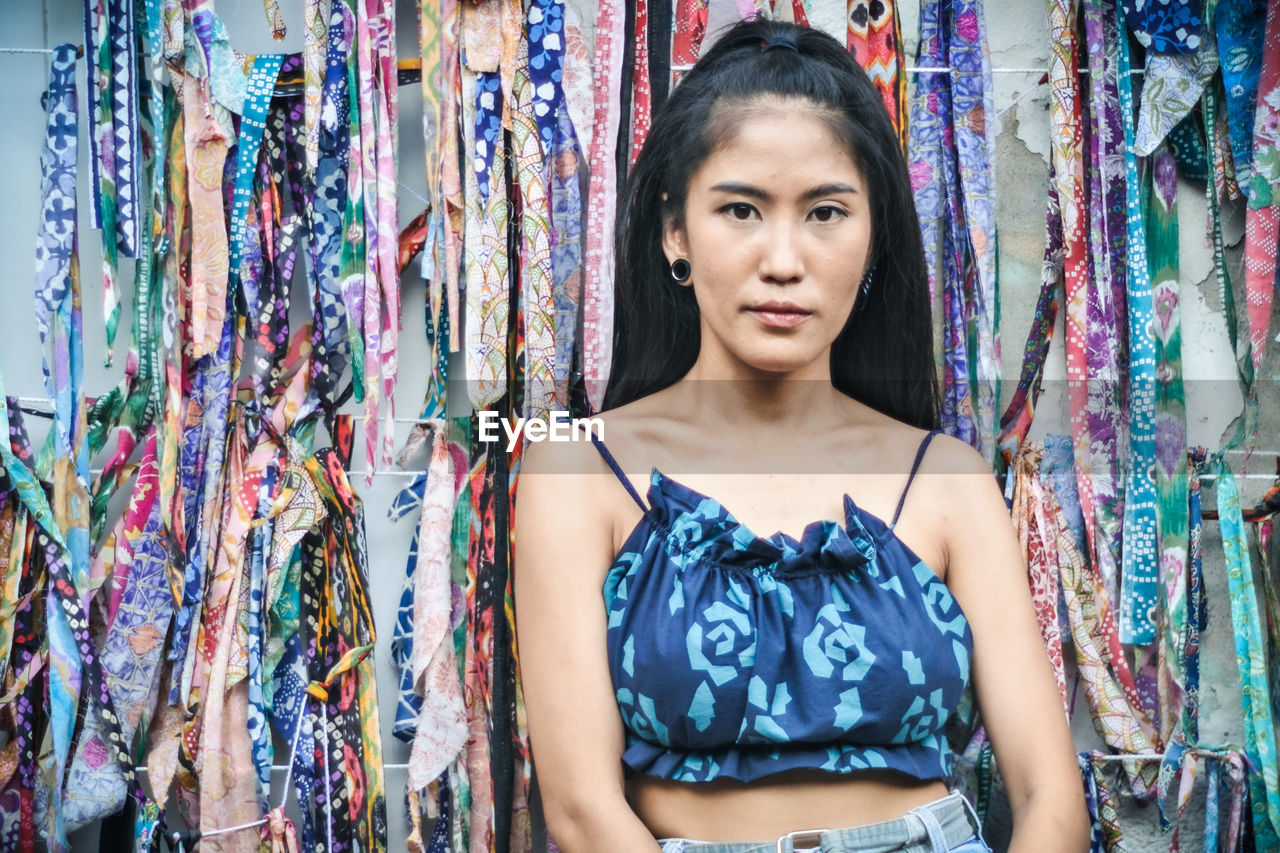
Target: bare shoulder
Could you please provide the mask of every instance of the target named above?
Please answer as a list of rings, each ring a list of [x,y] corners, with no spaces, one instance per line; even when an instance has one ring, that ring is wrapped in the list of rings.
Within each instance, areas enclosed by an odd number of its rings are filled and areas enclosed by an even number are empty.
[[[632,511],[631,501],[591,437],[622,436],[631,424],[627,412],[619,410],[568,420],[567,429],[560,429],[558,439],[547,438],[527,441],[522,457],[517,486],[514,521],[518,569],[529,579],[530,574],[552,573],[561,578],[567,574],[594,584],[602,577],[614,555],[613,545],[628,513]]]
[[[938,432],[931,441],[929,452],[931,470],[936,473],[944,473],[970,477],[984,477],[993,479],[993,470],[985,458],[969,444],[953,436]]]
[[[1010,529],[1008,512],[991,466],[978,451],[962,440],[940,432],[934,434],[926,447],[923,443],[928,431],[899,423],[882,430],[878,443],[885,458],[896,459],[895,465],[909,465],[920,448],[924,447],[910,492],[910,504],[904,513],[909,529],[916,531],[921,544],[918,553],[936,553],[942,577],[949,585],[961,575],[980,570],[981,561],[972,560],[972,555]],[[908,521],[907,515],[915,516],[916,522]]]
[[[990,575],[985,569],[997,553],[1008,559],[1016,546],[1016,538],[1001,487],[989,462],[969,444],[952,436],[940,434],[933,439],[930,451],[931,462],[921,470],[933,478],[933,510],[946,554],[948,583],[966,581],[978,573]]]

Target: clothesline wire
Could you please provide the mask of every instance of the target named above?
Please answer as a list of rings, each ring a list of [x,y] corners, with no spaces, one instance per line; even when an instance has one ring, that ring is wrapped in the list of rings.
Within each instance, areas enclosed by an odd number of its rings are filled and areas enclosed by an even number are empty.
[[[1090,761],[1123,761],[1127,760],[1148,761],[1162,761],[1165,757],[1164,753],[1130,753],[1128,754],[1111,754],[1095,756],[1090,756]],[[1240,751],[1232,749],[1219,749],[1203,747],[1190,747],[1185,751],[1192,754],[1214,757],[1222,757]]]
[[[199,837],[204,838],[226,834],[265,825],[269,822],[269,818],[264,818],[258,820],[238,825],[227,827],[222,827],[201,832]],[[272,765],[271,771],[286,771],[286,777],[284,787],[284,797],[286,802],[288,797],[288,787],[292,765]],[[382,764],[383,770],[396,769],[407,769],[409,765],[405,764]],[[137,766],[134,771],[146,774],[148,769],[144,766]]]

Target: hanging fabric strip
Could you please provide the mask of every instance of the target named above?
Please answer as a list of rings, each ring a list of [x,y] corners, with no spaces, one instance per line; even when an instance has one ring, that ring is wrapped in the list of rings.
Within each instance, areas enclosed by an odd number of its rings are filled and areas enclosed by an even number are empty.
[[[1067,381],[1079,498],[1083,512],[1089,561],[1099,568],[1109,599],[1117,581],[1114,555],[1108,545],[1112,532],[1100,523],[1114,497],[1114,479],[1109,478],[1115,459],[1114,398],[1116,387],[1115,364],[1105,357],[1095,358],[1095,343],[1107,351],[1104,326],[1090,320],[1100,306],[1101,291],[1091,288],[1086,230],[1088,222],[1083,156],[1082,93],[1079,82],[1077,24],[1074,5],[1066,0],[1047,0],[1051,51],[1050,61],[1052,169],[1063,222],[1065,264]],[[1091,316],[1089,304],[1096,310]]]
[[[1144,3],[1139,0],[1123,0],[1124,17],[1134,32],[1135,38],[1144,48],[1153,53],[1190,53],[1199,49],[1202,39],[1202,18],[1199,12],[1200,4],[1187,0],[1169,0],[1156,4]]]
[[[97,665],[91,649],[88,662],[81,646],[88,641],[87,624],[79,625],[89,594],[89,525],[88,460],[82,392],[81,312],[77,236],[76,178],[78,142],[78,110],[75,85],[76,46],[65,44],[54,49],[48,87],[42,99],[46,114],[46,139],[42,151],[42,222],[37,235],[35,294],[37,325],[40,334],[45,387],[56,408],[49,446],[57,453],[52,475],[52,516],[44,526],[62,532],[55,543],[41,533],[41,549],[50,553],[66,573],[47,594],[50,668],[49,700],[54,752],[49,758],[56,783],[49,807],[54,819],[54,849],[64,849],[67,829],[63,795],[83,677],[92,685],[92,675],[82,674],[82,665]],[[75,613],[59,609],[60,598],[76,608]],[[65,555],[57,551],[65,535]],[[10,480],[19,478],[10,464]],[[7,421],[0,436],[9,433]]]
[[[555,306],[551,224],[550,171],[556,120],[563,98],[557,71],[562,68],[563,20],[563,0],[535,0],[528,10],[529,25],[527,42],[520,53],[526,60],[517,62],[513,119],[514,163],[520,200],[519,279],[521,283],[520,308],[523,320],[524,360],[524,397],[522,414],[526,417],[542,417],[557,404],[555,320]]]
[[[674,11],[672,0],[647,0],[647,47],[648,67],[647,74],[651,114],[656,114],[661,108],[670,93],[671,76]],[[566,82],[565,90],[570,88]]]
[[[1088,277],[1083,284],[1085,303],[1079,312],[1085,332],[1084,357],[1090,382],[1081,390],[1087,400],[1085,413],[1073,409],[1073,416],[1084,419],[1089,442],[1095,531],[1091,557],[1101,562],[1112,600],[1120,595],[1120,561],[1124,493],[1118,443],[1122,435],[1125,417],[1123,394],[1128,372],[1123,358],[1126,324],[1125,272],[1124,261],[1126,230],[1124,219],[1126,192],[1121,144],[1123,139],[1114,61],[1118,34],[1112,5],[1092,0],[1083,6],[1089,83],[1082,123],[1085,136],[1082,154],[1088,151],[1089,159],[1083,204],[1087,201],[1088,231]]]
[[[922,71],[915,76],[909,132],[909,166],[926,259],[931,300],[936,309],[941,306],[944,365],[943,374],[942,425],[949,432],[971,443],[973,436],[971,420],[966,417],[962,422],[958,407],[968,400],[966,354],[957,322],[960,299],[957,295],[955,278],[962,274],[961,261],[953,252],[946,226],[953,183],[954,162],[948,156],[951,129],[949,120],[950,90],[940,72]],[[941,3],[929,2],[921,6],[919,47],[916,62],[917,66],[944,67],[946,59]]]
[[[447,782],[453,824],[450,828],[450,841],[455,851],[471,850],[471,810],[473,806],[472,791],[481,787],[473,784],[468,769],[472,756],[473,740],[477,739],[477,731],[473,729],[470,708],[472,697],[465,686],[472,662],[472,638],[476,623],[474,613],[474,574],[471,561],[472,513],[472,493],[471,462],[475,443],[472,438],[472,419],[469,415],[450,419],[449,432],[451,440],[459,444],[464,453],[455,457],[455,463],[466,471],[456,505],[451,530],[451,584],[465,593],[454,597],[451,617],[455,655],[459,668],[459,678],[464,684],[464,698],[468,708],[468,743],[462,756],[450,766]],[[476,778],[483,779],[487,788],[487,775]],[[487,774],[488,767],[486,763],[481,770]],[[484,729],[480,729],[479,736],[484,737]]]
[[[1241,414],[1236,418],[1234,431],[1222,449],[1227,450],[1240,446],[1247,437],[1253,438],[1258,420],[1258,398],[1254,382],[1255,376],[1251,341],[1248,334],[1240,335],[1240,319],[1237,315],[1237,297],[1227,268],[1219,199],[1218,186],[1225,184],[1224,163],[1215,156],[1220,140],[1217,87],[1210,86],[1205,89],[1202,101],[1207,141],[1206,152],[1213,180],[1206,182],[1206,200],[1210,223],[1213,248],[1213,258],[1220,300],[1236,368],[1239,387],[1244,403]]]
[[[945,74],[933,72],[917,74],[909,133],[909,163],[930,277],[930,294],[936,300],[941,291],[944,349],[942,424],[947,432],[969,443],[994,462],[996,437],[995,414],[999,352],[995,274],[994,188],[991,173],[995,139],[986,117],[995,115],[990,105],[990,70],[981,11],[975,4],[964,2],[954,6],[931,1],[921,7],[918,65],[956,68],[963,73]]]
[[[126,478],[127,463],[162,410],[160,338],[161,306],[165,265],[172,254],[164,233],[168,212],[167,198],[171,172],[164,153],[168,150],[176,105],[172,87],[160,84],[151,85],[144,73],[138,95],[146,108],[139,111],[140,138],[144,152],[156,152],[149,160],[150,176],[149,211],[145,199],[139,201],[145,218],[140,233],[135,270],[135,289],[129,348],[122,379],[109,393],[98,398],[89,411],[89,454],[92,459],[103,450],[113,429],[116,437],[114,453],[103,466],[92,491],[91,538],[97,542],[105,525],[108,505]],[[147,38],[150,78],[163,80],[162,31],[158,0],[147,0],[143,14]]]
[[[579,172],[582,167],[583,149],[580,144],[579,127],[590,131],[589,112],[583,114],[583,124],[578,126],[574,99],[585,96],[585,106],[590,106],[589,71],[590,61],[572,6],[561,4],[565,14],[563,40],[566,48],[560,52],[548,47],[551,77],[560,71],[561,84],[552,133],[551,162],[551,218],[553,289],[555,304],[555,355],[552,366],[556,389],[556,408],[568,409],[571,382],[576,384],[581,376],[581,349],[577,345],[576,329],[582,295],[582,234],[584,213]],[[661,77],[651,76],[651,85],[657,80],[666,81],[665,71]],[[665,44],[669,44],[670,26],[668,17]],[[655,3],[655,14],[662,3]],[[653,95],[657,104],[657,88]]]
[[[1129,440],[1122,534],[1123,538],[1119,629],[1123,641],[1149,643],[1155,638],[1153,609],[1158,567],[1156,485],[1153,477],[1156,451],[1156,352],[1153,328],[1153,301],[1137,159],[1133,149],[1134,111],[1128,35],[1122,17],[1116,20],[1118,29],[1116,75],[1124,137],[1126,238],[1125,245],[1129,368],[1128,372]]]
[[[1214,27],[1218,52],[1221,59],[1222,80],[1225,91],[1232,94],[1225,104],[1235,179],[1240,186],[1248,187],[1252,173],[1254,121],[1263,53],[1267,7],[1266,0],[1235,0],[1218,4],[1215,0],[1205,4],[1205,20]]]
[[[1252,572],[1235,477],[1219,455],[1215,465],[1218,512],[1226,560],[1237,663],[1239,668],[1246,754],[1255,771],[1248,776],[1253,828],[1259,850],[1270,850],[1280,845],[1277,829],[1280,825],[1280,782],[1277,775],[1277,759],[1262,632],[1259,621],[1260,617],[1252,579]]]
[[[1163,146],[1151,157],[1145,209],[1149,264],[1154,308],[1152,330],[1154,334],[1157,366],[1155,413],[1156,448],[1154,453],[1161,577],[1163,581],[1160,587],[1162,632],[1160,651],[1160,729],[1162,741],[1168,741],[1181,714],[1185,691],[1185,674],[1182,670],[1185,655],[1187,550],[1189,491],[1186,475],[1186,417],[1181,365],[1181,338],[1179,296],[1178,228],[1176,203],[1177,169],[1168,146]]]
[[[415,572],[413,600],[412,652],[409,663],[414,693],[423,707],[417,719],[407,785],[412,790],[420,790],[446,770],[465,744],[467,737],[465,710],[451,633],[451,598],[450,565],[451,529],[460,478],[455,472],[453,455],[442,422],[435,431],[418,532],[418,562]]]
[[[189,172],[189,201],[193,236],[189,261],[191,312],[188,316],[191,327],[191,354],[194,359],[216,352],[224,318],[229,252],[222,189],[224,167],[231,141],[227,128],[231,124],[225,108],[214,102],[207,77],[197,77],[184,70],[182,89],[186,148],[185,159]]]
[[[236,148],[237,154],[235,182],[231,206],[229,244],[229,289],[240,288],[246,304],[252,312],[258,303],[258,283],[254,278],[241,276],[241,269],[249,227],[248,217],[257,170],[258,156],[266,126],[266,116],[283,58],[283,54],[267,54],[255,58],[245,97],[244,112],[241,118],[239,139]]]
[[[312,344],[312,391],[325,410],[337,409],[338,390],[351,348],[348,338],[348,307],[343,298],[341,272],[341,254],[343,247],[343,217],[348,194],[347,175],[350,146],[348,97],[346,69],[353,36],[354,22],[348,9],[341,2],[332,5],[328,28],[318,129],[313,202],[308,206],[311,230],[311,263],[308,267],[314,279],[314,321]]]
[[[679,80],[696,62],[700,54],[702,44],[705,38],[709,12],[709,0],[676,0],[675,11],[675,30],[672,37],[671,58],[671,77],[669,89],[675,87]],[[746,9],[743,8],[743,0],[739,0],[739,15],[743,18],[749,17],[754,10],[750,0],[746,0]]]
[[[473,407],[483,409],[492,406],[504,391],[507,381],[506,353],[509,325],[509,286],[507,246],[508,208],[504,177],[506,155],[501,123],[502,96],[498,71],[484,71],[476,76],[475,125],[475,179],[478,192],[469,197],[467,228],[465,234],[466,264],[468,389]]]
[[[1058,621],[1059,577],[1055,545],[1058,531],[1050,525],[1045,509],[1044,485],[1040,473],[1043,454],[1038,447],[1026,443],[1019,449],[1012,466],[1016,475],[1011,512],[1027,563],[1033,602],[1040,631],[1055,677],[1065,712],[1069,714],[1069,702],[1063,669],[1063,653]]]
[[[964,336],[968,349],[969,382],[978,448],[988,462],[995,462],[996,410],[1000,394],[1000,343],[997,262],[998,247],[995,217],[995,112],[992,97],[993,85],[983,6],[981,2],[960,2],[952,6],[947,50],[948,66],[954,71],[945,78],[952,88],[951,113],[958,171],[958,184],[967,234],[951,238],[963,245],[968,269],[965,276]]]
[[[455,136],[455,128],[443,126],[444,75],[445,55],[450,43],[443,28],[447,14],[440,3],[420,3],[419,8],[419,49],[422,65],[423,129],[429,209],[421,269],[428,288],[425,313],[430,373],[423,417],[443,417],[446,408],[447,364],[449,347],[448,328],[449,319],[444,313],[444,210],[447,202],[441,197],[442,174],[440,158],[445,146],[443,135]],[[451,85],[446,95],[452,100],[453,92]]]
[[[1157,733],[1136,698],[1126,660],[1116,641],[1116,632],[1110,604],[1095,567],[1089,566],[1068,519],[1070,513],[1064,504],[1077,501],[1070,455],[1046,450],[1046,458],[1055,487],[1044,491],[1049,502],[1046,512],[1056,529],[1055,540],[1062,589],[1071,627],[1072,643],[1095,729],[1106,744],[1117,752],[1157,752]],[[1129,770],[1131,791],[1137,796],[1144,796],[1156,782],[1156,765],[1135,761]]]
[[[120,538],[129,550],[116,564],[105,638],[101,644],[102,663],[124,740],[129,743],[148,708],[158,678],[165,638],[174,607],[168,584],[168,557],[161,527],[157,485],[156,435],[152,431],[144,448],[142,465],[129,509],[121,519]],[[129,794],[118,764],[101,761],[106,741],[101,709],[90,696],[77,751],[68,774],[68,788],[79,792],[76,803],[68,803],[68,825],[70,830],[118,812]]]
[[[846,46],[874,83],[897,130],[902,151],[907,151],[907,128],[908,110],[905,62],[902,45],[900,20],[894,0],[847,0],[847,23]],[[979,7],[975,23],[981,23],[981,11]],[[797,4],[800,15],[804,15],[803,5]]]
[[[1147,52],[1144,73],[1144,85],[1136,126],[1134,148],[1138,156],[1148,156],[1193,109],[1203,90],[1218,69],[1217,40],[1207,39],[1196,52],[1185,54],[1163,54]]]
[[[462,113],[461,96],[464,90],[459,47],[463,6],[456,0],[442,0],[442,31],[444,42],[443,87],[447,94],[444,104],[441,136],[440,181],[444,221],[443,247],[437,249],[437,260],[443,264],[443,276],[448,304],[448,351],[461,351],[464,328],[462,314],[462,291],[463,222],[467,205],[463,192],[462,164],[467,158],[462,156],[461,145],[466,134],[465,123],[459,118]]]
[[[1062,241],[1061,214],[1052,176],[1048,186],[1048,206],[1046,212],[1046,233],[1041,288],[1024,351],[1018,385],[1000,421],[1001,430],[998,443],[1004,464],[1010,466],[1020,447],[1025,440],[1034,417],[1034,409],[1040,395],[1044,369],[1059,309],[1058,286],[1062,273],[1064,255]]]
[[[364,342],[363,367],[367,476],[366,485],[371,485],[375,468],[390,466],[394,435],[394,393],[399,315],[398,278],[396,255],[398,230],[395,185],[395,128],[397,120],[397,101],[393,51],[394,7],[383,3],[375,15],[364,2],[355,2],[355,61],[349,67],[349,90],[359,108],[352,111],[353,123],[358,115],[358,125],[352,127],[352,169],[349,185],[351,193],[361,195],[364,243],[361,261],[352,271],[362,276],[363,295],[361,308]],[[358,133],[360,140],[358,158],[353,139]],[[356,177],[355,162],[359,162],[359,181]]]
[[[1219,844],[1220,815],[1219,810],[1219,790],[1221,786],[1221,761],[1211,758],[1208,763],[1208,776],[1206,784],[1202,849],[1206,851],[1219,851]]]
[[[390,647],[392,663],[399,675],[399,691],[393,733],[400,740],[412,743],[422,702],[414,692],[413,675],[410,665],[413,649],[413,635],[415,572],[418,562],[420,530],[416,527],[410,546],[405,576],[397,611],[397,619]],[[416,508],[420,512],[428,474],[424,473],[419,475],[393,498],[387,516],[392,521],[398,521]],[[411,794],[425,786],[413,786],[411,781],[408,789]]]
[[[611,368],[613,341],[614,291],[614,257],[613,234],[616,211],[617,174],[614,153],[621,122],[617,94],[620,90],[625,22],[617,4],[622,0],[601,0],[597,7],[593,72],[594,109],[587,219],[591,225],[586,234],[585,285],[583,296],[583,369],[589,412],[596,412],[601,408]],[[686,62],[687,49],[701,42],[701,36],[686,29],[698,19],[699,0],[679,0],[677,7],[677,31],[672,53],[673,73]]]
[[[137,164],[140,159],[137,41],[134,30],[134,0],[89,0],[85,5],[85,36],[88,49],[91,187],[91,226],[102,231],[103,259],[104,316],[106,323],[106,364],[110,366],[119,313],[119,299],[116,280],[119,256],[136,257],[140,237],[139,186]]]
[[[469,732],[467,747],[467,771],[471,785],[470,830],[470,850],[474,853],[489,851],[493,838],[493,814],[496,794],[491,757],[494,743],[503,736],[490,721],[497,719],[493,697],[492,658],[495,652],[495,604],[500,591],[493,578],[495,537],[501,534],[494,525],[495,481],[495,456],[504,452],[494,443],[483,443],[478,440],[478,421],[472,417],[470,476],[470,531],[467,554],[467,609],[470,617],[464,661],[465,673],[464,686]]]
[[[510,731],[510,747],[513,753],[513,775],[512,798],[508,807],[511,814],[510,847],[516,850],[529,850],[532,840],[532,818],[529,806],[533,768],[522,687],[517,677],[519,669],[515,627],[512,521],[524,444],[520,443],[511,455],[509,465],[502,466],[506,489],[498,506],[495,521],[498,526],[499,565],[504,575],[501,630],[495,637],[502,643],[502,653],[495,668],[495,683],[501,678],[502,692],[497,694],[501,699],[502,718]]]
[[[1198,714],[1199,702],[1199,656],[1200,636],[1208,628],[1208,610],[1205,592],[1202,553],[1202,513],[1200,471],[1208,456],[1206,448],[1199,447],[1192,449],[1188,463],[1188,554],[1190,573],[1188,586],[1185,651],[1185,696],[1178,732],[1182,740],[1191,745],[1199,742]],[[1216,762],[1211,764],[1211,768],[1217,768]]]
[[[130,792],[141,805],[149,802],[134,773],[128,742],[122,733],[89,624],[82,581],[78,584],[74,562],[82,548],[87,559],[87,537],[82,546],[76,543],[87,530],[87,499],[79,509],[61,485],[67,474],[55,475],[53,507],[46,503],[43,491],[25,464],[17,458],[6,442],[0,442],[0,465],[30,514],[42,529],[34,534],[34,545],[39,549],[49,580],[45,600],[50,663],[50,727],[54,742],[54,753],[45,760],[52,764],[54,787],[47,807],[53,822],[50,847],[57,851],[67,851],[63,804],[63,782],[70,746],[70,728],[76,724],[76,701],[83,687],[83,696],[97,705],[102,725],[102,760],[117,762]],[[65,68],[73,67],[74,46],[64,45],[54,55],[61,58]],[[0,406],[0,436],[11,433],[5,408]],[[78,282],[73,279],[72,291],[78,295]],[[76,793],[67,789],[68,805]],[[60,724],[68,727],[63,736],[57,728]],[[3,382],[0,378],[0,399],[4,399]],[[70,535],[64,540],[61,530],[67,530]]]
[[[1098,796],[1097,785],[1093,770],[1093,765],[1089,759],[1089,753],[1082,752],[1077,754],[1078,766],[1081,774],[1086,808],[1089,816],[1090,830],[1090,853],[1104,853],[1105,850],[1101,824],[1098,813]]]
[[[336,832],[350,826],[340,837],[348,842],[340,847],[328,848],[369,851],[386,849],[387,830],[380,728],[372,652],[376,638],[370,602],[363,504],[350,488],[335,450],[325,447],[306,463],[325,501],[332,524],[327,539],[326,608],[323,618],[334,635],[328,648],[339,652],[321,684],[312,683],[307,689],[312,696],[327,704],[329,715],[341,721],[344,749],[330,747],[329,764],[341,774],[349,811],[345,814],[323,812]]]
[[[1107,853],[1126,853],[1128,849],[1125,844],[1112,787],[1108,779],[1109,763],[1103,753],[1094,750],[1089,756],[1093,780],[1092,787],[1096,797],[1096,819],[1101,831],[1101,850]]]
[[[1261,367],[1267,347],[1274,289],[1276,285],[1277,255],[1280,251],[1280,135],[1276,132],[1280,123],[1280,2],[1268,4],[1253,128],[1253,161],[1245,189],[1248,200],[1245,235],[1245,276],[1254,371]]]
[[[628,170],[633,167],[649,131],[651,123],[652,98],[650,77],[649,0],[635,0],[636,6],[633,69],[631,84],[632,91],[631,136]],[[529,16],[535,15],[531,6]],[[529,32],[533,39],[534,28]]]

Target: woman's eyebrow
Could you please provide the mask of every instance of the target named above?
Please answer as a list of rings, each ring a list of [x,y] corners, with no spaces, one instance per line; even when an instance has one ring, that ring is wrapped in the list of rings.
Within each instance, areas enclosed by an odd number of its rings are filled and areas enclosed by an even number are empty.
[[[717,191],[726,193],[743,195],[766,201],[772,200],[772,195],[764,189],[752,185],[734,182],[721,182],[710,187],[711,191]],[[807,201],[818,197],[846,193],[856,194],[858,190],[851,186],[843,183],[827,183],[806,189],[801,195],[801,200]]]

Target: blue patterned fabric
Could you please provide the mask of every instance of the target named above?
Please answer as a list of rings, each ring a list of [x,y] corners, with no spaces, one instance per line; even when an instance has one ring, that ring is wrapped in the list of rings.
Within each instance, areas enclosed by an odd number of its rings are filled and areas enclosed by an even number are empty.
[[[781,531],[764,539],[752,533],[715,500],[652,469],[647,508],[610,567],[604,584],[609,665],[627,737],[622,761],[628,771],[682,781],[706,781],[722,777],[746,781],[801,767],[843,773],[884,767],[921,779],[950,778],[953,757],[942,731],[968,684],[972,639],[967,620],[943,581],[895,535],[891,526],[844,496],[845,525],[829,520],[810,522],[798,540]],[[618,470],[604,446],[593,436],[603,456]]]

